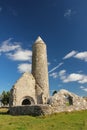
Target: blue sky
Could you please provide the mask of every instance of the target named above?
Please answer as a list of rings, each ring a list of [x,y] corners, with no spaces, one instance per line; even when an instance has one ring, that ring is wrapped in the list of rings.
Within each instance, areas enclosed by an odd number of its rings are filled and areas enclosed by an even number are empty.
[[[30,71],[31,69],[32,46],[37,37],[40,36],[45,42],[47,46],[48,61],[49,77],[50,89],[50,93],[51,93],[55,90],[66,89],[77,94],[81,96],[87,96],[87,0],[0,0],[0,93],[4,90],[10,90],[12,86],[25,71]]]

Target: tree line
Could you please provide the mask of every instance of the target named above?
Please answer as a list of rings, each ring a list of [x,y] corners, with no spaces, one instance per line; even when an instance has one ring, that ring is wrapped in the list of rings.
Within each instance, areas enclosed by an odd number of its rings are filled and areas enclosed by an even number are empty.
[[[0,96],[1,104],[2,102],[3,106],[9,105],[10,92],[11,91],[3,91],[1,95]]]

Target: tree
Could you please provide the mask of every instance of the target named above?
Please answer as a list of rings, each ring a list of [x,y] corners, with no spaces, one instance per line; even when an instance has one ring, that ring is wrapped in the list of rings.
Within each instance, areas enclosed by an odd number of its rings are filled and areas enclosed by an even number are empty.
[[[3,91],[1,95],[1,101],[4,105],[8,105],[9,104],[10,92],[9,91],[5,92],[7,91]]]

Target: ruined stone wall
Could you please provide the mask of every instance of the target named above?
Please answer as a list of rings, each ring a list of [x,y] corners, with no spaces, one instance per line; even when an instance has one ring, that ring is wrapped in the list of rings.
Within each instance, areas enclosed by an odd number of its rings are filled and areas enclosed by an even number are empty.
[[[10,110],[10,114],[15,115],[29,115],[36,116],[43,115],[47,115],[55,113],[64,112],[70,112],[75,111],[86,110],[87,108],[87,103],[83,98],[76,95],[67,91],[68,90],[61,90],[53,96],[49,98],[48,103],[49,104],[41,104],[43,105],[39,104],[37,105],[23,106],[11,107]],[[67,99],[68,96],[72,97],[72,104],[69,104],[68,100]]]
[[[32,73],[35,78],[36,82],[36,88],[37,102],[38,104],[42,104],[46,103],[49,96],[49,87],[48,74],[48,70],[47,59],[46,46],[42,39],[39,37],[35,42],[33,46],[33,50],[32,63]]]
[[[27,99],[30,100],[31,104],[36,104],[37,101],[36,100],[35,85],[35,80],[33,76],[31,75],[33,74],[25,73],[24,73],[22,77],[18,80],[11,90],[10,105],[11,106],[18,106],[22,105],[23,100]]]
[[[81,97],[77,95],[66,90],[63,89],[59,91],[55,94],[53,95],[55,96],[50,97],[48,101],[48,103],[52,106],[53,110],[53,111],[57,112],[66,111],[72,111],[79,110],[83,110],[87,109],[87,104],[86,100],[85,100]]]
[[[21,106],[11,107],[10,110],[10,114],[13,115],[30,115],[34,116],[47,115],[52,113],[51,110],[51,108],[47,105],[32,105],[30,106]]]
[[[10,110],[10,114],[13,115],[28,115],[37,116],[44,115],[48,115],[56,113],[65,112],[70,112],[74,111],[87,110],[87,104],[84,105],[86,106],[81,106],[77,107],[73,106],[60,106],[62,105],[58,106],[52,106],[47,104],[45,105],[38,104],[38,105],[24,106],[19,106],[11,107]]]

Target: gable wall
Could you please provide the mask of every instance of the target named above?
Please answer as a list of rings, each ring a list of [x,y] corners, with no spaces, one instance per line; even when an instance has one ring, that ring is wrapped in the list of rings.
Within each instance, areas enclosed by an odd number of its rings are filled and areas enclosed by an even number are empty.
[[[33,98],[33,99],[36,105],[36,100],[35,85],[35,80],[33,76],[31,75],[33,74],[25,73],[24,74],[17,82],[14,86],[11,91],[11,96],[12,102],[11,100],[10,105],[17,106],[18,106],[22,105],[22,101],[27,97],[29,97]]]

